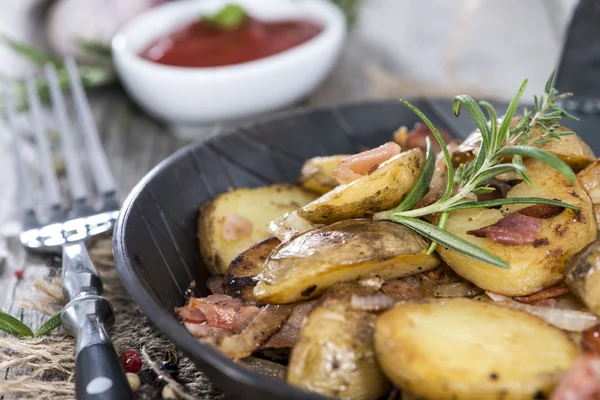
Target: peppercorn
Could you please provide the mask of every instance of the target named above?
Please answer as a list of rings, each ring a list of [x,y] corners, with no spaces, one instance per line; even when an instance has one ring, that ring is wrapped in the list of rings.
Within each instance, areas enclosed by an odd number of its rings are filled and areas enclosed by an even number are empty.
[[[126,350],[119,356],[119,360],[121,364],[124,368],[126,372],[134,373],[138,373],[141,369],[142,365],[142,361],[140,355],[136,352],[132,350]]]

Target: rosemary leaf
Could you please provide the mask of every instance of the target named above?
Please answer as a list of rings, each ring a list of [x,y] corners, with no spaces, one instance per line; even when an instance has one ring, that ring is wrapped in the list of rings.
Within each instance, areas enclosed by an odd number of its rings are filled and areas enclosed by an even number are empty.
[[[496,143],[498,134],[498,119],[497,114],[493,106],[489,102],[485,101],[481,101],[478,103],[486,109],[488,114],[489,120],[490,129],[491,143]]]
[[[426,137],[427,148],[425,164],[421,173],[416,183],[407,196],[393,211],[404,211],[413,208],[416,203],[428,192],[430,183],[435,169],[436,154],[429,137]]]
[[[511,163],[506,163],[492,166],[480,172],[474,179],[478,184],[482,184],[499,175],[505,173],[515,171],[527,171],[524,167],[520,165]]]
[[[581,211],[580,207],[559,201],[544,198],[532,197],[523,197],[519,198],[502,198],[493,200],[481,201],[474,201],[458,204],[445,209],[449,212],[460,210],[480,208],[488,208],[512,204],[545,204],[557,206],[572,209],[577,211]]]
[[[442,230],[445,230],[449,216],[449,212],[444,212],[440,214],[440,219],[438,223],[438,228]],[[427,251],[428,255],[432,254],[435,250],[438,244],[436,241],[432,241]]]
[[[528,186],[532,186],[533,184],[528,175],[526,171],[516,171],[519,175]],[[522,157],[520,155],[516,154],[517,155],[513,155],[512,162],[514,164],[521,165],[519,166],[524,166],[523,163]]]
[[[30,328],[28,327],[22,322],[16,318],[0,310],[0,330],[8,333],[16,337],[22,337],[24,336],[33,337],[34,335]]]
[[[452,162],[450,156],[447,146],[443,138],[435,126],[424,113],[411,103],[407,100],[401,99],[400,102],[414,112],[429,128],[432,132],[436,138],[441,147],[446,162],[447,168],[447,182],[444,194],[442,195],[441,200],[447,199],[452,193],[452,188],[454,180],[454,171],[452,166]]]
[[[552,88],[552,85],[554,80],[555,72],[557,70],[553,69],[545,85],[545,90],[544,88],[545,93],[549,93]]]
[[[574,183],[576,178],[574,173],[570,167],[564,162],[554,155],[542,149],[531,146],[513,146],[500,150],[497,154],[498,158],[505,155],[517,155],[534,158],[547,164],[551,167],[557,170],[567,177],[570,183]]]
[[[35,332],[32,336],[37,337],[47,334],[61,325],[62,321],[61,320],[61,312],[59,312],[47,321],[37,330]]]
[[[510,269],[510,265],[506,261],[487,251],[455,235],[427,222],[414,218],[393,215],[389,215],[393,221],[401,224],[411,229],[425,237],[468,257],[478,260],[493,266],[505,269]]]
[[[501,125],[499,130],[498,137],[498,142],[495,143],[495,151],[501,148],[502,144],[507,140],[507,137],[510,131],[510,126],[513,118],[515,114],[521,97],[527,85],[528,81],[526,78],[522,83],[519,89],[514,97],[510,103],[505,114]]]
[[[491,145],[490,129],[489,129],[487,121],[479,105],[470,95],[459,95],[454,98],[453,105],[454,115],[459,116],[461,106],[464,105],[470,113],[475,121],[478,128],[481,134],[482,142],[485,147],[493,152],[493,145]]]
[[[30,46],[21,42],[13,40],[5,36],[0,36],[0,40],[8,45],[11,49],[25,58],[29,60],[38,65],[42,66],[48,63],[54,64],[57,67],[62,65],[62,62],[58,59],[32,46]]]

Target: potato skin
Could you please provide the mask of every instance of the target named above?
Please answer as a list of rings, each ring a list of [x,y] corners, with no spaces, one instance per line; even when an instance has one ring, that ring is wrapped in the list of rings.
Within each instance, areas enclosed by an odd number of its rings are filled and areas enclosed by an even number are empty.
[[[488,303],[459,298],[415,303],[400,303],[378,317],[375,330],[375,345],[378,361],[384,372],[396,386],[428,399],[479,400],[494,399],[513,400],[546,398],[557,380],[570,366],[579,354],[579,349],[564,332],[529,314]]]
[[[600,317],[600,239],[597,239],[571,258],[567,265],[565,273],[565,281],[571,290],[587,307],[591,312]]]
[[[247,302],[257,302],[253,294],[253,289],[256,284],[254,277],[262,271],[264,263],[270,254],[281,242],[276,237],[271,237],[255,244],[237,256],[230,264],[224,276],[223,285],[224,294],[241,299]]]
[[[277,304],[294,302],[307,299],[318,295],[336,283],[376,275],[386,280],[414,274],[432,269],[438,266],[440,260],[434,255],[426,255],[428,242],[420,236],[401,225],[388,221],[375,221],[367,219],[356,219],[343,221],[310,231],[293,239],[274,250],[265,263],[264,270],[257,278],[259,282],[254,289],[254,295],[259,301]]]
[[[310,191],[320,195],[325,194],[339,185],[339,182],[333,177],[333,173],[344,159],[350,156],[348,155],[333,155],[329,156],[316,157],[306,160],[303,166],[298,180],[302,187]]]
[[[531,137],[525,144],[541,148],[555,155],[568,164],[576,172],[583,169],[593,162],[596,158],[592,150],[578,135],[574,134],[563,136],[559,139],[554,139],[547,143],[541,144],[536,144],[540,137],[544,132],[540,125],[536,125],[532,130]],[[471,160],[477,155],[477,151],[480,145],[481,137],[480,131],[476,130],[466,138],[453,155],[453,162],[459,164]],[[571,130],[561,125],[555,132],[566,132]],[[515,127],[520,118],[515,118],[511,126]]]
[[[322,224],[328,224],[347,219],[369,217],[378,212],[390,209],[399,204],[413,187],[420,175],[424,162],[424,153],[419,149],[414,149],[395,156],[381,165],[372,174],[363,176],[347,184],[339,186],[298,210],[299,216],[313,223]]]
[[[290,384],[310,391],[337,398],[357,400],[376,400],[385,394],[389,388],[389,382],[376,362],[373,339],[373,333],[376,316],[367,312],[350,309],[349,299],[327,299],[310,313],[301,329],[298,343],[293,348],[289,362],[287,379]]]
[[[268,186],[253,188],[241,188],[220,195],[201,206],[198,224],[198,234],[200,251],[203,261],[212,274],[224,274],[230,263],[236,256],[254,244],[271,236],[266,228],[270,221],[288,212],[293,211],[315,199],[315,195],[297,186],[286,184],[275,184]],[[251,221],[253,226],[251,235],[229,242],[224,239],[222,233],[224,217],[231,212],[235,213]]]
[[[600,204],[600,159],[598,159],[577,174],[577,177],[583,185],[589,194],[591,199],[594,204]]]
[[[510,296],[525,296],[554,285],[562,279],[566,262],[570,257],[596,238],[597,226],[591,201],[581,183],[570,184],[562,174],[537,160],[529,159],[524,162],[534,186],[529,186],[524,182],[517,185],[509,191],[507,197],[540,197],[560,200],[582,208],[582,212],[566,209],[557,216],[542,220],[542,227],[537,240],[531,245],[519,245],[515,246],[498,243],[488,238],[478,238],[465,232],[493,224],[501,218],[503,213],[515,211],[529,205],[511,205],[498,209],[482,209],[462,210],[451,213],[446,229],[450,232],[481,247],[502,258],[510,264],[511,268],[507,270],[494,267],[475,260],[438,245],[438,251],[443,260],[456,272],[482,289]]]

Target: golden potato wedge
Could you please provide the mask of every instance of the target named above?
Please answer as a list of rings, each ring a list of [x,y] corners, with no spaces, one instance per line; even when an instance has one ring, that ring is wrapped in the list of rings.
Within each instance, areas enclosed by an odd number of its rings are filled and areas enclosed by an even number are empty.
[[[311,312],[301,329],[298,342],[293,348],[289,362],[287,380],[292,385],[327,396],[345,399],[360,400],[376,400],[386,393],[390,385],[377,363],[373,343],[373,333],[376,316],[367,312],[352,310],[348,299],[328,299]]]
[[[198,232],[200,251],[203,260],[212,274],[224,274],[230,263],[236,256],[254,244],[271,236],[266,228],[269,222],[285,213],[293,211],[315,199],[315,195],[297,186],[286,184],[277,184],[258,188],[240,188],[218,196],[201,207],[198,225]],[[252,226],[251,234],[232,241],[226,240],[223,234],[223,227],[226,217],[231,214],[237,215],[249,221]]]
[[[565,273],[565,281],[571,290],[587,307],[591,312],[600,318],[600,238],[591,243],[585,248],[570,259],[567,265]]]
[[[590,196],[591,199],[594,204],[600,204],[600,159],[598,159],[577,174],[578,179],[579,179]]]
[[[564,332],[551,326],[541,319],[523,312],[505,308],[489,303],[459,298],[415,303],[399,303],[392,309],[381,314],[377,320],[375,331],[375,347],[379,363],[384,372],[396,386],[428,399],[447,400],[481,400],[492,399],[513,400],[546,398],[559,378],[571,365],[579,354],[579,349]]]
[[[424,162],[424,153],[419,149],[414,149],[395,156],[380,165],[372,174],[363,176],[347,184],[339,186],[298,210],[299,216],[313,223],[328,224],[347,219],[368,217],[379,211],[391,209],[400,203],[413,187],[421,173]]]
[[[511,296],[525,296],[554,285],[562,279],[566,260],[596,238],[597,228],[595,216],[590,199],[581,183],[570,184],[564,176],[540,161],[529,159],[524,162],[533,185],[529,186],[524,182],[517,185],[509,191],[507,197],[540,197],[560,200],[582,208],[581,213],[567,208],[559,215],[546,219],[542,219],[542,227],[537,240],[531,245],[509,245],[495,242],[491,239],[475,237],[466,232],[493,224],[502,218],[503,213],[515,211],[528,205],[512,205],[497,209],[482,209],[462,210],[451,213],[446,230],[493,253],[507,261],[511,267],[507,270],[494,267],[468,257],[438,245],[438,251],[444,261],[456,272],[479,287],[495,293]]]
[[[535,143],[544,132],[541,126],[537,125],[532,129],[531,137],[525,144],[539,147],[555,155],[568,164],[576,172],[583,169],[593,162],[596,158],[590,147],[578,136],[574,134],[563,136],[559,139],[553,139],[546,143],[540,144]],[[463,163],[472,159],[476,156],[481,140],[480,132],[476,130],[468,136],[453,154],[453,162],[459,164]],[[566,132],[571,130],[563,126],[556,129],[556,132]],[[515,127],[520,118],[515,118],[513,124]]]
[[[257,277],[259,281],[254,290],[254,295],[260,302],[279,304],[296,302],[318,295],[336,283],[368,276],[379,276],[385,280],[397,278],[432,269],[438,266],[440,260],[434,255],[426,255],[428,242],[420,236],[399,224],[387,221],[376,221],[365,219],[343,221],[307,232],[282,245],[273,251],[267,260],[263,272]]]
[[[224,294],[241,299],[247,302],[257,302],[253,294],[253,289],[256,284],[254,277],[262,272],[264,263],[270,254],[281,242],[276,237],[271,237],[257,243],[234,258],[227,269],[223,279],[223,288]]]
[[[299,182],[303,188],[320,195],[328,192],[338,186],[339,182],[333,177],[333,173],[340,164],[343,159],[348,157],[350,155],[334,155],[332,156],[315,157],[307,160],[302,167],[299,178]]]

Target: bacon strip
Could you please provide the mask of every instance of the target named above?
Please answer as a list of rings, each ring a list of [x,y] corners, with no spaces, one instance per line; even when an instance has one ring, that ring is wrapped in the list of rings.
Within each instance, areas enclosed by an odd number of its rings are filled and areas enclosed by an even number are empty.
[[[530,217],[547,219],[558,215],[564,211],[564,207],[546,204],[537,204],[530,206],[519,210],[518,213]]]
[[[525,303],[532,303],[548,299],[559,296],[563,294],[569,293],[569,288],[563,283],[561,283],[546,289],[542,290],[530,295],[521,297],[514,297],[515,300]]]
[[[397,144],[393,142],[388,142],[381,146],[344,158],[338,167],[334,172],[333,177],[341,184],[345,184],[357,179],[364,175],[372,173],[377,169],[379,165],[400,153],[401,147]]]
[[[442,150],[433,133],[427,125],[421,122],[416,122],[412,130],[408,131],[406,127],[399,128],[394,134],[394,141],[400,145],[403,148],[407,149],[420,148],[424,151],[426,151],[426,137],[430,137],[432,141],[432,145],[437,153]],[[452,140],[452,136],[443,129],[437,129],[447,144]]]
[[[188,304],[183,307],[175,308],[176,315],[187,324],[201,324],[206,325],[206,327],[222,329],[232,333],[237,333],[244,329],[260,311],[260,308],[250,305],[246,305],[241,301],[225,295],[212,295],[205,298],[191,298]],[[202,328],[195,328],[199,332]],[[209,331],[207,328],[201,331]]]
[[[577,360],[562,378],[556,387],[550,398],[552,400],[596,400],[600,399],[600,357],[589,354],[586,354]]]
[[[466,233],[478,237],[485,237],[490,238],[496,242],[509,245],[518,245],[531,244],[536,240],[537,236],[541,229],[542,221],[538,218],[525,215],[518,212],[514,212],[505,215],[504,217],[494,224],[474,230],[469,231]]]

